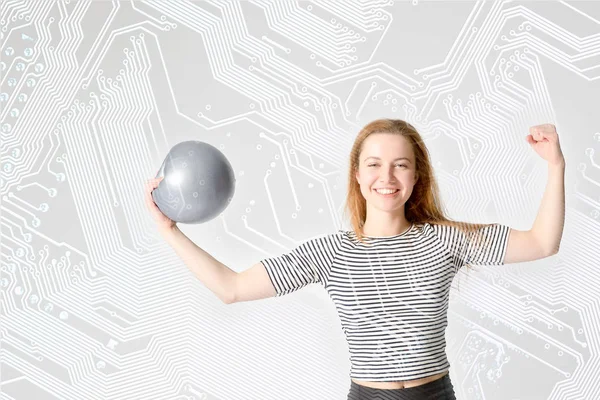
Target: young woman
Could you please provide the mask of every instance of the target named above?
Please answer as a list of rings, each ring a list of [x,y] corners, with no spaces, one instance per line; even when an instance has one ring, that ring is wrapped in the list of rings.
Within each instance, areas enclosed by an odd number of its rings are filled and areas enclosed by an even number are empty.
[[[264,259],[242,273],[235,273],[189,241],[175,226],[164,219],[150,198],[147,202],[158,222],[169,229],[160,230],[184,260],[198,260],[187,264],[207,286],[228,303],[286,295],[311,283],[322,284],[334,303],[349,345],[351,367],[349,400],[370,399],[456,399],[448,373],[450,365],[445,354],[445,335],[450,285],[460,268],[472,265],[498,265],[542,259],[558,252],[564,221],[564,162],[554,125],[542,125],[531,128],[526,140],[542,158],[548,161],[549,180],[534,227],[527,231],[519,231],[502,224],[472,224],[453,221],[444,216],[428,152],[420,135],[413,126],[402,120],[383,119],[370,122],[357,136],[350,155],[349,185],[346,208],[350,215],[352,231],[342,230],[312,238],[285,254]],[[154,180],[147,193],[157,184]]]

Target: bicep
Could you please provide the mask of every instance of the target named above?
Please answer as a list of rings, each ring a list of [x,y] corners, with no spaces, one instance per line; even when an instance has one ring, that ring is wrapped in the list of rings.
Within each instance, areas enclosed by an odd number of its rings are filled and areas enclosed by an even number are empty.
[[[276,296],[276,290],[262,262],[257,263],[248,269],[237,274],[235,280],[233,298],[233,303],[238,302],[257,300]]]
[[[531,230],[526,231],[522,231],[514,229],[510,229],[509,237],[504,262],[504,264],[532,261],[544,258],[548,256],[543,250],[543,249],[533,234]]]

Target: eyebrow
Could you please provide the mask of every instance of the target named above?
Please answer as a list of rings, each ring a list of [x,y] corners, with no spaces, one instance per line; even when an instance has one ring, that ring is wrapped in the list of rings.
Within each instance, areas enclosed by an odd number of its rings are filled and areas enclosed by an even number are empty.
[[[403,159],[408,161],[410,164],[411,160],[405,157],[400,157],[393,160],[395,161]],[[364,159],[364,161],[365,161],[371,158],[374,159],[381,160],[381,158],[373,156],[371,156]]]

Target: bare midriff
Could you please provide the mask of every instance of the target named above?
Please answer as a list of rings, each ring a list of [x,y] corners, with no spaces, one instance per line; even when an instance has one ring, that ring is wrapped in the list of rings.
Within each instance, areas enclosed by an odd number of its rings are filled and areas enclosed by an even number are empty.
[[[422,385],[440,378],[447,374],[448,370],[441,373],[427,377],[419,379],[406,381],[395,381],[383,382],[369,381],[357,380],[352,377],[352,381],[359,385],[377,389],[400,389],[413,387]]]

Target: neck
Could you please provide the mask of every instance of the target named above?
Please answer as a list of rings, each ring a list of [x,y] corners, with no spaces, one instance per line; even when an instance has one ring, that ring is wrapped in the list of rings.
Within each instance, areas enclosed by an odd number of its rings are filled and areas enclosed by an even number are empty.
[[[372,229],[371,228],[367,221],[362,228],[362,234],[366,236],[374,236],[378,237],[393,236],[401,234],[407,231],[413,224],[405,219],[401,224],[388,227],[380,227]]]

